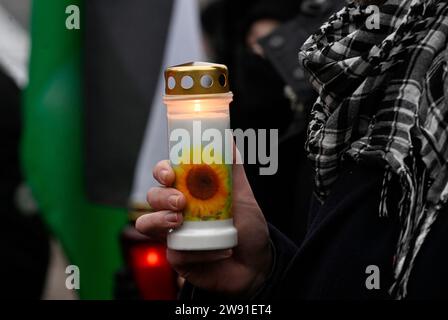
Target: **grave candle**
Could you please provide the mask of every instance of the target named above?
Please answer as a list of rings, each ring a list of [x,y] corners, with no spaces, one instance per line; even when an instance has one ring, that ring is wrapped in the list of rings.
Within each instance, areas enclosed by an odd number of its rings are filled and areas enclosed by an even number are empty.
[[[169,248],[177,250],[210,250],[225,249],[233,247],[237,244],[237,231],[233,225],[232,212],[232,156],[233,140],[230,132],[229,105],[232,99],[232,94],[229,90],[227,68],[223,65],[195,62],[168,68],[165,72],[166,86],[164,100],[167,108],[170,160],[176,175],[175,187],[185,195],[187,202],[186,207],[183,213],[184,222],[180,228],[173,230],[168,234],[167,243]]]

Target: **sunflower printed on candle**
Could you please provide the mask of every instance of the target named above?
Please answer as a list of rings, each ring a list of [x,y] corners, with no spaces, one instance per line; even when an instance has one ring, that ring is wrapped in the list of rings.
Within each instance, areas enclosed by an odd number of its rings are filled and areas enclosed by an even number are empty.
[[[232,186],[230,170],[230,166],[225,164],[204,164],[180,164],[174,167],[176,178],[175,187],[185,195],[187,202],[184,212],[184,220],[189,221],[216,220],[222,220],[231,218],[231,211],[232,203],[231,198]]]
[[[186,207],[183,212],[185,221],[212,221],[223,220],[232,218],[232,169],[231,165],[225,163],[222,151],[195,143],[193,149],[184,144],[179,153],[171,154],[171,160],[176,178],[174,187],[183,193],[186,199]]]

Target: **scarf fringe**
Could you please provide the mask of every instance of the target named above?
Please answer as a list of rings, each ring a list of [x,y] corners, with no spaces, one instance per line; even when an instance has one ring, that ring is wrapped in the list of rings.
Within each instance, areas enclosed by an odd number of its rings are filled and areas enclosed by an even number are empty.
[[[383,180],[380,198],[379,211],[379,216],[382,217],[388,217],[387,200],[387,196],[389,188],[387,187],[390,185],[392,178],[392,172],[387,167],[384,174]]]
[[[416,160],[413,160],[412,171],[402,167],[399,170],[395,171],[399,177],[402,188],[402,195],[398,204],[400,217],[402,226],[397,245],[397,252],[394,261],[394,282],[389,291],[392,296],[399,300],[404,298],[407,294],[407,287],[414,264],[416,258],[428,234],[433,223],[436,219],[438,213],[442,207],[440,204],[435,206],[429,204],[425,202],[427,179],[427,172],[426,168],[419,170]],[[384,176],[379,209],[380,218],[388,215],[387,206],[387,201],[394,171],[391,167],[387,167]]]

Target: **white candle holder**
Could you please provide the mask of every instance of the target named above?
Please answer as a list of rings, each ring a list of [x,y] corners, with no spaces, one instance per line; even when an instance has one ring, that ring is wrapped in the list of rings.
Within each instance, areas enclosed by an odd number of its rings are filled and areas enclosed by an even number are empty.
[[[232,94],[229,90],[227,68],[223,65],[195,62],[168,68],[165,72],[166,86],[164,100],[167,107],[170,158],[171,164],[176,174],[175,187],[185,195],[187,202],[186,207],[183,213],[184,219],[182,226],[168,234],[167,243],[169,248],[177,250],[214,250],[231,248],[237,245],[237,229],[233,226],[232,205],[232,162],[233,140],[230,130],[229,105],[232,100]]]

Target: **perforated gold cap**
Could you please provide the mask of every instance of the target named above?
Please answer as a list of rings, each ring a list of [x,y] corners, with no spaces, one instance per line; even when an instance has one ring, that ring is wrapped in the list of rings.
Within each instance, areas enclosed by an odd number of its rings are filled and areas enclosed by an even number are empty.
[[[169,67],[165,70],[165,91],[166,95],[186,95],[209,94],[229,93],[228,76],[228,70],[225,65],[202,62],[191,62],[175,66]]]

